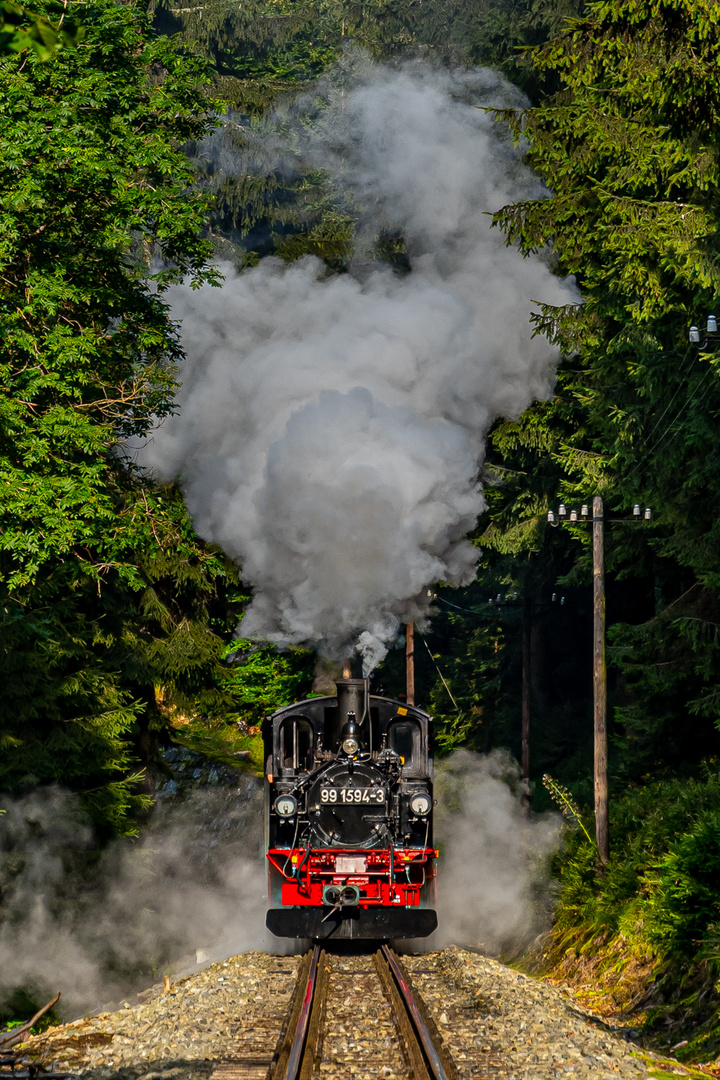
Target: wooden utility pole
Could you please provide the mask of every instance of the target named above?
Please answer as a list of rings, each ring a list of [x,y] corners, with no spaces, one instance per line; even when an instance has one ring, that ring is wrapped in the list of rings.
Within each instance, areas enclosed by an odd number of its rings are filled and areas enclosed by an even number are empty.
[[[593,687],[594,709],[594,790],[596,837],[600,859],[604,865],[609,861],[608,791],[607,704],[607,680],[605,650],[604,534],[603,500],[599,495],[593,498]]]
[[[414,624],[410,622],[406,624],[406,698],[409,705],[415,705],[415,682],[414,659]]]
[[[522,802],[526,809],[529,807],[530,787],[529,772],[530,743],[529,739],[530,727],[531,667],[531,625],[532,601],[526,596],[523,600],[522,651],[522,688],[521,711],[521,780]]]

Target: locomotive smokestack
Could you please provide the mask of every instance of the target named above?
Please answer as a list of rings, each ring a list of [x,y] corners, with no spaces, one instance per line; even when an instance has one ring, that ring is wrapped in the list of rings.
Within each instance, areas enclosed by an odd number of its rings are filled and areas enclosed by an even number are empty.
[[[348,714],[352,713],[358,724],[362,726],[367,709],[368,680],[359,678],[341,680],[336,683],[339,715],[339,723],[341,727],[347,722]]]

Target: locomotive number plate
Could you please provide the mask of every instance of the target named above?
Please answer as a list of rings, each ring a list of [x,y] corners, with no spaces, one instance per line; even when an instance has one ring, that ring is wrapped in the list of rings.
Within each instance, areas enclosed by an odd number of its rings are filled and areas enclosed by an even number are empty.
[[[332,787],[323,787],[321,791],[321,803],[366,804],[382,804],[386,801],[384,788],[376,787],[338,788]]]

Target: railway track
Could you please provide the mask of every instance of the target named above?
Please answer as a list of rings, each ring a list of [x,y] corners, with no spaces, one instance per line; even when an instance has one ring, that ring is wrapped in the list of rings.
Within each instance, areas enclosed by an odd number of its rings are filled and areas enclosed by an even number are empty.
[[[315,1080],[321,1076],[337,1080],[337,1060],[332,1059],[332,1033],[328,1031],[328,1009],[334,1007],[335,999],[341,999],[352,1023],[353,1001],[359,1010],[373,993],[389,1002],[406,1071],[413,1080],[459,1080],[459,1075],[444,1045],[432,1018],[420,995],[416,992],[402,963],[392,949],[384,944],[374,955],[363,957],[364,967],[343,970],[341,958],[328,954],[318,946],[303,958],[285,1029],[269,1071],[269,1080]],[[387,1040],[383,1038],[379,1019],[370,1023],[369,1039],[358,1039],[356,1057],[352,1064],[353,1075],[382,1076],[394,1071],[388,1066]],[[331,994],[331,981],[335,984]]]

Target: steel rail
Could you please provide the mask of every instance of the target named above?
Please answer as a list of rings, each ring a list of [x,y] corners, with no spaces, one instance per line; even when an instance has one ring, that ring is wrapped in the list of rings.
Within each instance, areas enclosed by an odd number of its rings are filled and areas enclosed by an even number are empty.
[[[459,1080],[459,1076],[425,1003],[412,987],[410,979],[398,957],[387,945],[383,945],[374,953],[374,965],[382,991],[391,1005],[403,1053],[411,1076],[416,1080]],[[282,1040],[270,1069],[271,1080],[311,1080],[317,1074],[322,1046],[329,976],[331,972],[325,951],[316,944],[311,953],[305,953],[298,976],[297,987]]]
[[[313,949],[300,1011],[294,1032],[286,1066],[282,1076],[278,1075],[277,1080],[295,1080],[299,1077],[309,1022],[315,993],[320,955],[321,951],[320,946],[315,945]]]
[[[456,1074],[454,1070],[448,1070],[442,1060],[434,1039],[405,973],[392,950],[386,944],[380,948],[380,953],[391,971],[401,996],[403,1004],[409,1015],[416,1036],[423,1050],[433,1080],[455,1080]]]

